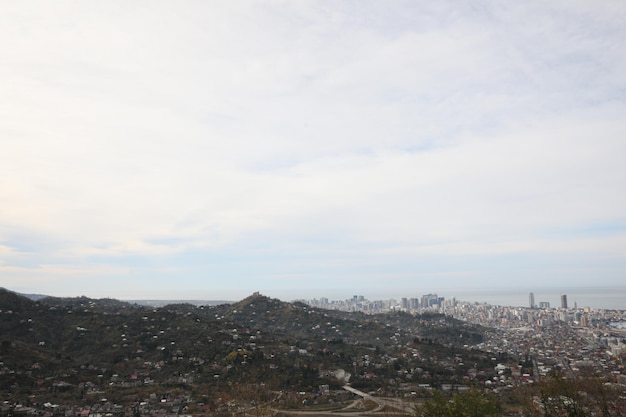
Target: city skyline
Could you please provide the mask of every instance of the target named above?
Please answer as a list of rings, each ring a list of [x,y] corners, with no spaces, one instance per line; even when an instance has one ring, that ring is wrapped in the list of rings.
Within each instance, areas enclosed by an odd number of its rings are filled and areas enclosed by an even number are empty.
[[[256,291],[284,300],[357,293],[384,298],[431,291],[455,296],[514,293],[527,306],[529,293],[566,292],[571,306],[588,288],[623,295],[626,269],[626,140],[626,54],[626,4],[615,2],[530,1],[512,4],[437,2],[195,2],[140,1],[134,2],[8,2],[0,5],[0,91],[0,284],[17,292],[127,299],[240,299]]]
[[[437,304],[448,303],[452,300],[465,303],[489,304],[495,306],[538,309],[556,309],[563,308],[563,296],[569,296],[558,289],[538,293],[536,298],[534,292],[526,293],[515,291],[504,292],[492,291],[475,291],[460,293],[443,293],[433,290],[424,294],[418,291],[404,292],[397,290],[388,294],[344,294],[322,293],[316,294],[303,292],[300,297],[281,297],[275,293],[263,293],[252,290],[242,297],[238,298],[204,298],[200,292],[197,297],[189,298],[148,297],[118,298],[122,301],[133,302],[155,302],[156,304],[185,302],[200,305],[205,302],[209,304],[220,303],[236,303],[247,297],[260,294],[287,302],[302,301],[309,302],[313,301],[320,302],[324,300],[329,303],[340,303],[354,301],[370,303],[383,302],[395,302],[397,306],[402,306],[405,301],[415,307],[415,299],[420,308],[424,307],[424,298],[433,297],[439,300]],[[594,288],[575,289],[570,293],[573,303],[565,308],[583,309],[588,308],[607,310],[621,310],[626,311],[626,290],[617,288]],[[87,295],[48,293],[22,293],[36,299],[43,296],[62,297],[82,297]],[[534,307],[529,307],[529,298],[534,298],[535,302]],[[98,298],[116,298],[109,296],[103,295]],[[20,292],[10,288],[6,288],[11,291]]]

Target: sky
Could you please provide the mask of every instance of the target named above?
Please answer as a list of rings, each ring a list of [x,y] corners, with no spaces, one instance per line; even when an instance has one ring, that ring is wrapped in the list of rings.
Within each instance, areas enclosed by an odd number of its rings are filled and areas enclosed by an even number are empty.
[[[578,288],[626,288],[626,3],[620,0],[425,1],[68,1],[0,2],[0,201],[0,286],[19,292],[128,299],[241,299],[257,291],[282,300],[323,297],[342,299],[357,293],[371,299],[439,293],[498,291],[569,291]]]

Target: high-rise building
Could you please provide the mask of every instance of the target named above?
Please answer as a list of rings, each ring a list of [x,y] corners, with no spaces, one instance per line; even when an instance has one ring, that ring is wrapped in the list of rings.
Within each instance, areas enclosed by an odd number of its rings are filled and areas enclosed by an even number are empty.
[[[567,301],[567,296],[566,294],[562,294],[561,297],[561,308],[567,309],[568,308]]]
[[[439,306],[439,297],[435,294],[425,294],[427,295],[423,295],[420,304],[422,308],[427,308],[435,306]]]
[[[535,293],[531,292],[529,294],[529,307],[532,309],[536,308],[535,307],[535,303],[534,294]]]

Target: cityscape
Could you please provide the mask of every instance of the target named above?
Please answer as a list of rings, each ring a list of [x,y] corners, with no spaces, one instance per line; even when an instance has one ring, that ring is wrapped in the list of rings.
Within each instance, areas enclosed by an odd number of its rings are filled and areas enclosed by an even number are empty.
[[[560,306],[551,306],[550,302],[544,301],[535,302],[535,294],[531,291],[528,295],[528,305],[524,307],[492,305],[486,302],[471,302],[459,300],[454,297],[448,298],[430,293],[417,297],[381,300],[368,300],[362,295],[354,295],[351,299],[339,300],[331,300],[325,297],[317,299],[301,299],[297,300],[318,308],[374,314],[386,313],[392,311],[402,311],[416,313],[431,311],[454,315],[456,311],[472,306],[483,306],[493,310],[504,309],[508,311],[524,311],[530,324],[534,318],[550,315],[562,322],[574,323],[586,327],[597,314],[601,313],[601,319],[614,316],[621,317],[626,308],[622,309],[605,309],[586,306],[579,308],[576,302],[569,304],[567,294],[560,294]]]
[[[339,301],[324,298],[287,303],[255,292],[244,300],[222,304],[173,302],[159,306],[124,302],[113,299],[65,298],[38,295],[24,296],[0,288],[0,388],[2,416],[81,417],[267,416],[277,414],[295,417],[302,413],[362,416],[391,413],[404,416],[429,417],[428,407],[436,407],[437,391],[464,406],[475,399],[498,407],[496,412],[481,408],[481,416],[528,416],[543,415],[566,416],[572,402],[591,413],[606,408],[605,416],[621,416],[626,410],[626,310],[607,310],[569,305],[567,294],[560,295],[561,306],[537,303],[533,293],[528,293],[528,307],[502,306],[447,298],[431,293],[397,300],[371,301],[360,295]],[[541,397],[543,390],[561,392],[560,400]],[[606,390],[600,400],[594,396],[599,383]],[[578,397],[577,392],[587,392],[590,397]]]
[[[544,376],[555,367],[565,366],[573,376],[576,366],[592,365],[597,369],[620,375],[626,384],[626,377],[623,373],[626,354],[626,309],[618,310],[597,309],[588,307],[578,308],[575,302],[573,306],[568,305],[568,294],[561,294],[559,307],[551,307],[549,302],[536,303],[533,291],[528,296],[528,306],[524,307],[501,306],[475,302],[465,302],[454,298],[446,299],[435,294],[427,294],[417,298],[403,298],[399,301],[392,299],[384,301],[370,301],[359,295],[343,301],[332,301],[326,298],[301,301],[313,307],[377,314],[399,311],[414,313],[435,312],[450,316],[463,321],[493,328],[498,330],[499,334],[480,347],[509,352],[512,355],[522,356],[531,354],[535,356],[537,362],[536,373]],[[593,358],[588,352],[602,345],[606,350],[606,356]]]

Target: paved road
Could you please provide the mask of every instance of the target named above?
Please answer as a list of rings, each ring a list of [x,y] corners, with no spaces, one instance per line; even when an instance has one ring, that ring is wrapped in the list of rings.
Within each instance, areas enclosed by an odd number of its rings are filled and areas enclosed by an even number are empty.
[[[327,411],[317,410],[306,411],[273,409],[271,410],[274,415],[279,413],[283,414],[309,416],[328,416],[333,415],[335,417],[345,411],[351,417],[370,416],[377,414],[389,414],[389,410],[384,410],[386,406],[395,408],[400,413],[413,414],[415,404],[405,402],[397,398],[386,398],[376,397],[347,385],[342,388],[360,397],[364,400],[372,401],[377,405],[374,409],[359,411],[355,409],[360,399],[347,406],[338,410]]]
[[[373,413],[381,411],[385,406],[392,407],[402,412],[407,413],[412,413],[415,406],[415,404],[406,402],[401,399],[397,398],[387,398],[375,397],[371,395],[356,389],[348,385],[344,385],[342,388],[348,391],[360,396],[366,400],[370,400],[376,403],[377,405],[376,409],[370,411],[365,413]]]

